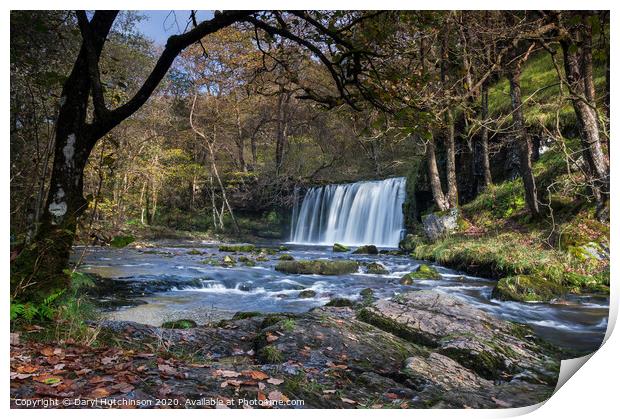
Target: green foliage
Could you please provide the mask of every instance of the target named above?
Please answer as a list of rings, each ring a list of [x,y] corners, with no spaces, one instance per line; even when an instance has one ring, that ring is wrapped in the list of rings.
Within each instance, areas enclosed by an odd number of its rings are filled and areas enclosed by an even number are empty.
[[[121,248],[125,247],[135,241],[135,237],[130,235],[118,235],[120,236],[116,236],[111,240],[110,244],[112,247]]]

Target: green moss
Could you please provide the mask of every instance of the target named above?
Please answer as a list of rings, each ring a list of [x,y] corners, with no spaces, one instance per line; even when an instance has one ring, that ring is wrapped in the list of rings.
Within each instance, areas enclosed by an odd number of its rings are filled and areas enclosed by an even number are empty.
[[[424,240],[422,236],[415,234],[407,234],[403,240],[399,242],[399,247],[402,251],[409,252],[414,251],[417,245],[424,242]]]
[[[254,311],[250,311],[252,312],[237,312],[233,315],[232,319],[234,320],[238,320],[247,319],[259,316],[263,315],[262,314],[262,313]]]
[[[281,254],[278,259],[282,261],[291,261],[295,260],[293,256],[289,254]]]
[[[338,243],[334,243],[333,248],[333,252],[346,252],[350,251],[350,248],[344,245]]]
[[[307,274],[330,275],[338,275],[357,272],[359,265],[356,261],[344,260],[301,260],[297,261],[280,261],[275,268],[278,271],[293,274]]]
[[[181,320],[170,321],[164,322],[161,326],[162,328],[173,329],[188,329],[192,328],[197,327],[197,323],[194,321],[190,319],[179,319]]]
[[[196,249],[192,249],[187,252],[188,255],[201,255],[202,253],[202,252]]]
[[[415,274],[417,278],[428,279],[439,279],[442,277],[441,276],[436,269],[425,264],[420,264],[417,269],[416,268]]]
[[[219,246],[218,250],[221,252],[251,252],[255,250],[255,246],[251,244],[245,244],[243,245],[223,245]]]
[[[362,321],[408,341],[426,346],[436,346],[435,342],[429,340],[422,335],[418,334],[406,325],[395,321],[378,313],[371,308],[364,307],[360,310],[357,315],[358,320]]]
[[[120,236],[116,236],[110,241],[110,246],[118,248],[122,248],[125,247],[135,241],[135,237],[130,235],[118,235]]]
[[[326,305],[326,306],[335,307],[351,307],[353,306],[353,302],[349,299],[343,298],[337,297],[339,298],[334,298],[329,301]]]
[[[553,281],[537,275],[519,275],[503,278],[499,281],[493,291],[493,296],[498,299],[530,302],[539,301],[548,301],[562,296],[566,293],[566,289],[561,285]]]
[[[296,325],[296,324],[295,320],[291,318],[287,318],[278,323],[282,330],[289,332],[293,331]]]

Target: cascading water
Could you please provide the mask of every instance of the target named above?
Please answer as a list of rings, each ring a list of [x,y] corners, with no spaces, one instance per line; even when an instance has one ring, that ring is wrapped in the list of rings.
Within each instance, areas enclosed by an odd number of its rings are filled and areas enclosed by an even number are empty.
[[[382,247],[397,247],[403,230],[403,212],[402,208],[405,198],[405,177],[400,177],[377,181],[367,181],[348,184],[330,185],[308,189],[301,206],[293,208],[290,242],[302,244],[327,244],[339,243],[347,245],[357,245],[372,244]]]

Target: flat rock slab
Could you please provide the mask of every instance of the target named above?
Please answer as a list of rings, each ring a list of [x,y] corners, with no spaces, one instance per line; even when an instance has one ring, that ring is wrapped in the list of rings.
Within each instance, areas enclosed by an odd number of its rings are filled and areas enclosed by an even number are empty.
[[[359,318],[365,321],[411,342],[430,347],[434,351],[448,356],[487,379],[508,379],[516,375],[529,378],[534,382],[556,383],[558,370],[558,362],[554,352],[527,335],[527,330],[522,326],[501,320],[488,314],[461,300],[444,294],[432,291],[417,291],[401,295],[391,300],[380,300],[360,311]]]

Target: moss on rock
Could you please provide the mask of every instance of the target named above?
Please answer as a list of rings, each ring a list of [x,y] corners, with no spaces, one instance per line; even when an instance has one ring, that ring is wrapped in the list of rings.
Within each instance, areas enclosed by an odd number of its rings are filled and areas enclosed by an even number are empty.
[[[504,300],[508,300],[529,302],[540,301],[549,301],[555,298],[563,296],[566,292],[566,289],[558,283],[538,275],[517,275],[500,279],[493,290],[492,297]]]
[[[374,245],[365,245],[357,248],[353,253],[354,254],[362,254],[377,255],[379,252],[376,246]]]
[[[300,260],[296,261],[280,261],[275,268],[278,271],[293,274],[307,274],[330,275],[338,275],[357,272],[359,265],[356,261],[342,260]]]
[[[376,274],[381,275],[388,274],[389,272],[383,265],[379,263],[374,262],[367,265],[367,267],[366,272],[370,274]]]
[[[162,328],[171,329],[188,329],[192,328],[197,327],[197,323],[194,321],[190,319],[179,319],[181,320],[170,321],[164,322],[161,326]]]
[[[255,250],[255,246],[251,244],[245,244],[243,245],[223,245],[219,246],[218,250],[221,252],[251,252]]]
[[[333,252],[349,252],[350,250],[350,248],[342,244],[336,243],[334,243],[333,248]]]
[[[295,260],[293,256],[289,254],[281,254],[278,259],[281,261],[291,261]]]
[[[352,307],[354,304],[351,300],[344,298],[337,297],[330,300],[326,305],[326,306],[333,307]]]

